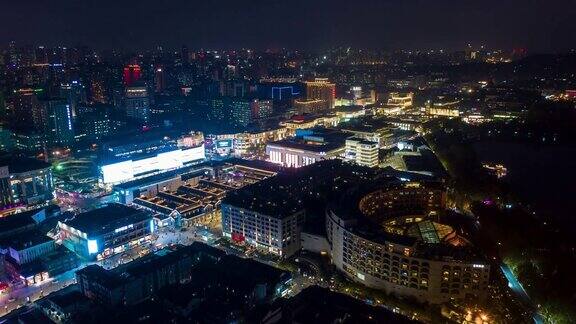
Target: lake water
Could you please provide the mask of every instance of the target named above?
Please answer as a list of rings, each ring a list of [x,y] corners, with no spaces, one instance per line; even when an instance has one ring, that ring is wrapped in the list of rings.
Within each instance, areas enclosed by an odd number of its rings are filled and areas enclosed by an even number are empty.
[[[509,171],[505,181],[509,182],[514,192],[524,201],[533,203],[534,209],[539,213],[544,213],[558,220],[571,226],[572,232],[576,233],[576,147],[540,146],[529,144],[506,142],[492,142],[485,141],[474,144],[474,148],[482,162],[492,162],[504,164]]]

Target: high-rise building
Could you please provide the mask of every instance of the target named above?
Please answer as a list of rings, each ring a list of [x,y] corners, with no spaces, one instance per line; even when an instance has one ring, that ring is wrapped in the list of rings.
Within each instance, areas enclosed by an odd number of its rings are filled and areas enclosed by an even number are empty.
[[[232,97],[244,97],[246,94],[246,88],[247,86],[245,82],[239,81],[221,81],[220,84],[220,94],[221,96]]]
[[[306,88],[306,98],[309,100],[323,100],[325,103],[325,110],[333,109],[335,105],[335,97],[336,93],[335,84],[329,82],[327,78],[317,78],[313,81],[305,82]]]
[[[57,98],[51,99],[42,100],[40,107],[41,107],[41,112],[36,121],[42,123],[36,126],[44,132],[49,142],[53,145],[61,145],[68,146],[73,144],[75,139],[74,135],[73,122],[71,107],[65,99]]]
[[[253,107],[256,103],[251,100],[243,99],[238,98],[238,99],[235,98],[230,101],[231,123],[241,126],[247,126],[252,120],[252,111]]]
[[[78,81],[75,80],[69,83],[62,83],[60,87],[60,96],[65,99],[66,99],[71,108],[72,116],[76,118],[77,114],[78,104],[82,103],[86,101],[86,94],[84,85]]]
[[[183,65],[189,65],[190,61],[190,56],[189,51],[187,47],[188,46],[182,46],[181,53],[181,60]]]
[[[141,78],[141,69],[139,65],[135,64],[131,64],[127,66],[126,66],[123,71],[123,81],[125,86],[129,87],[131,86]]]
[[[37,111],[39,103],[38,101],[37,94],[42,93],[42,89],[23,88],[15,91],[13,98],[13,103],[12,120],[17,127],[22,126],[29,127],[35,119],[34,113]]]
[[[111,122],[108,113],[104,108],[100,110],[88,113],[82,115],[80,119],[81,121],[82,131],[85,135],[87,139],[94,140],[101,139],[106,136],[110,133],[111,126]]]
[[[18,50],[14,41],[9,42],[8,53],[8,62],[11,68],[16,68],[20,66],[20,61],[21,59],[20,54]]]
[[[90,88],[90,101],[93,103],[105,103],[107,102],[104,87],[104,82],[101,80],[96,79],[92,79],[91,81]]]
[[[48,57],[47,52],[44,46],[39,46],[35,51],[35,64],[40,65],[44,65],[48,64]]]
[[[166,87],[166,74],[164,69],[162,65],[159,65],[155,67],[154,77],[155,93],[160,93],[164,91]]]
[[[252,112],[252,119],[265,119],[273,115],[273,104],[272,100],[253,99],[251,104]]]
[[[137,119],[138,120],[147,121],[149,117],[150,105],[148,94],[148,92],[145,86],[127,87],[125,93],[124,103],[126,114],[129,118]]]
[[[35,62],[35,51],[33,47],[29,45],[25,45],[21,50],[21,63],[23,67],[31,67]]]

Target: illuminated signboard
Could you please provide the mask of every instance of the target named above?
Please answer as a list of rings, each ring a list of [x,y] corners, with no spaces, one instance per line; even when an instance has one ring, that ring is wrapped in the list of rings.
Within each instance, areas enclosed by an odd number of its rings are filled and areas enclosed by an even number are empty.
[[[182,163],[188,163],[188,162],[200,160],[205,159],[205,149],[203,143],[201,146],[193,148],[187,149],[181,151],[182,161]]]
[[[139,175],[144,175],[153,172],[160,172],[168,170],[180,168],[185,164],[191,162],[205,159],[205,152],[204,145],[193,148],[181,150],[181,149],[176,150],[159,154],[155,156],[139,160],[132,161],[132,160],[101,166],[102,176],[103,183],[120,183],[128,181]]]
[[[97,240],[88,240],[88,253],[90,254],[94,254],[98,253],[98,244]]]
[[[173,151],[159,154],[157,157],[158,167],[161,170],[165,170],[178,168],[183,166],[184,159],[183,155],[183,151],[179,150],[175,150],[177,151]]]
[[[231,148],[232,146],[232,140],[228,139],[230,140],[220,140],[216,142],[216,147],[219,148]]]
[[[108,165],[102,166],[102,171],[103,179],[104,183],[117,183],[127,181],[134,177],[132,165],[132,161],[126,161]]]
[[[125,226],[115,229],[115,233],[123,232],[129,229],[133,229],[133,224],[132,224]]]

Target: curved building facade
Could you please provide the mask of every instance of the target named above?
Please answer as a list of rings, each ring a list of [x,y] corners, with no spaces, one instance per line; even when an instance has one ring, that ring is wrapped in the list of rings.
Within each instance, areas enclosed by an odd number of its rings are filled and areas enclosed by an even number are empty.
[[[469,246],[469,242],[458,234],[450,225],[440,224],[438,215],[444,209],[445,193],[438,183],[426,183],[404,182],[394,180],[384,185],[369,185],[356,188],[327,209],[326,228],[334,265],[350,278],[369,287],[383,290],[394,295],[415,298],[420,301],[435,304],[453,300],[475,300],[486,296],[488,285],[490,268],[488,263]]]

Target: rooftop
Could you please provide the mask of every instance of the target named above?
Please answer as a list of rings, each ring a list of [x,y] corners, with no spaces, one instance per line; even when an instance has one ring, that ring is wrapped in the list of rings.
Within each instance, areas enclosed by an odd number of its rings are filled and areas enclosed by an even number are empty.
[[[277,178],[268,178],[258,183],[250,185],[238,190],[234,191],[228,193],[221,204],[225,204],[257,212],[271,217],[280,218],[284,218],[292,215],[297,212],[303,211],[302,202],[285,190],[277,190],[282,188],[282,186]]]
[[[76,276],[86,276],[97,282],[103,286],[107,287],[111,289],[121,286],[124,282],[124,280],[111,271],[109,271],[100,266],[95,264],[91,264],[77,271],[76,272]]]
[[[383,129],[391,127],[390,123],[384,119],[380,118],[378,119],[370,117],[359,119],[355,119],[345,123],[341,123],[339,126],[340,129],[344,131],[357,132],[377,132]]]
[[[378,143],[364,139],[356,137],[352,137],[347,139],[348,140],[355,141],[359,143],[360,144],[367,145],[371,145],[378,144]]]
[[[117,228],[144,221],[153,217],[147,212],[120,204],[113,203],[98,209],[76,215],[72,220],[65,221],[65,224],[71,227],[79,230],[85,233],[90,237],[97,236],[112,231]]]
[[[133,188],[141,187],[147,185],[165,181],[174,178],[181,176],[183,177],[188,176],[202,175],[206,171],[201,167],[205,165],[204,163],[201,164],[185,166],[181,168],[164,172],[146,177],[130,181],[115,185],[115,188],[126,190]]]
[[[311,133],[306,135],[278,141],[271,142],[267,145],[273,146],[277,146],[314,152],[320,153],[321,152],[329,152],[344,148],[345,144],[345,140],[351,135],[334,130],[322,129],[313,129]]]
[[[51,166],[49,163],[39,160],[31,158],[14,156],[5,156],[0,158],[0,166],[8,166],[8,169],[11,174],[16,173],[21,173],[50,168]]]
[[[11,236],[0,239],[0,246],[4,248],[10,247],[18,251],[19,251],[38,245],[49,242],[53,240],[38,230],[33,229],[24,232],[20,232]]]
[[[0,218],[0,234],[7,232],[12,232],[18,229],[29,227],[33,226],[37,224],[35,220],[31,217],[36,214],[40,210],[35,210],[33,211],[29,211],[5,216]]]

